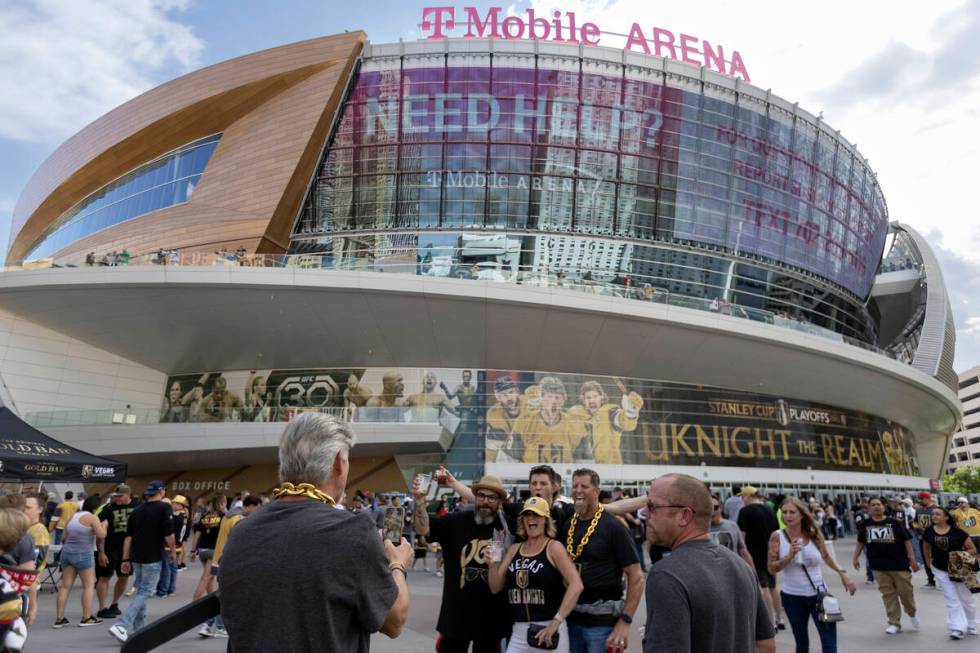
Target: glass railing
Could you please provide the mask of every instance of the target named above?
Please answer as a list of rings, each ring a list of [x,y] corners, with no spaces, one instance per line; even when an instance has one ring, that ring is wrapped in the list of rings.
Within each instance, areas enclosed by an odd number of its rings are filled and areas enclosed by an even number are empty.
[[[346,408],[328,407],[259,406],[247,407],[240,408],[211,410],[206,413],[195,413],[192,407],[182,407],[178,409],[111,409],[31,412],[24,414],[24,421],[36,428],[71,426],[139,425],[177,423],[260,422],[286,422],[303,413],[312,412],[334,415],[346,421],[357,423],[399,423],[440,424],[450,428],[458,418],[438,408],[402,406],[385,407],[351,406]]]
[[[768,324],[856,346],[895,359],[893,353],[827,328],[780,313],[746,306],[721,299],[724,288],[702,284],[716,298],[698,297],[669,291],[657,285],[671,280],[655,275],[628,274],[605,270],[597,272],[592,268],[570,266],[560,269],[504,263],[499,259],[520,260],[521,250],[496,255],[496,259],[473,262],[459,262],[452,256],[416,260],[416,250],[385,248],[383,256],[336,259],[331,254],[249,254],[241,252],[182,252],[162,249],[152,253],[132,256],[125,252],[108,254],[97,257],[90,255],[78,262],[55,261],[48,259],[25,262],[23,266],[4,268],[8,272],[29,269],[54,268],[152,266],[212,267],[217,266],[275,268],[308,270],[373,272],[511,283],[542,288],[566,289],[593,295],[611,296],[699,310]]]

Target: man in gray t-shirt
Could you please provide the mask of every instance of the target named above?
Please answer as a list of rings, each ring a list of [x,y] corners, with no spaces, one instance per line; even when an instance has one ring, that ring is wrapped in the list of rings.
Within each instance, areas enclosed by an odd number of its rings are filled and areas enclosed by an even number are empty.
[[[722,506],[717,498],[712,497],[712,504],[713,510],[709,528],[709,532],[711,540],[737,554],[754,569],[752,556],[748,552],[741,531],[736,523],[722,517]]]
[[[775,651],[775,633],[754,572],[731,551],[711,541],[709,531],[712,498],[702,482],[684,474],[667,474],[653,482],[648,492],[647,536],[652,543],[672,548],[672,553],[652,567],[647,579],[646,592],[647,618],[643,646],[644,653],[770,653]]]

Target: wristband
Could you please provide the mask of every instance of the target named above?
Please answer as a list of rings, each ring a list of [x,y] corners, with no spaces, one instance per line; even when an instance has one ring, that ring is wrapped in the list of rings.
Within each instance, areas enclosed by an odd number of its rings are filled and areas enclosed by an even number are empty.
[[[402,572],[402,573],[406,580],[407,580],[407,572],[405,568],[401,566],[393,566],[388,568],[393,572],[398,571]]]
[[[619,618],[621,620],[628,624],[632,624],[633,622],[633,617],[627,614],[621,614]]]
[[[564,621],[564,617],[561,616],[560,612],[558,612],[553,618],[552,620],[561,623]]]

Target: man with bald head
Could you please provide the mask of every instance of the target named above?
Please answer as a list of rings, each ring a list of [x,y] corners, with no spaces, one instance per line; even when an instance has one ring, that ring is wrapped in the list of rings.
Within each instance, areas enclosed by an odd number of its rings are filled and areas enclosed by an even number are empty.
[[[697,653],[719,652],[726,653],[775,652],[774,630],[754,572],[749,565],[730,550],[713,542],[709,536],[712,503],[710,494],[702,482],[688,475],[668,473],[654,481],[648,491],[647,539],[652,543],[670,548],[672,552],[651,568],[646,585],[647,619],[643,645],[644,653],[666,652]]]

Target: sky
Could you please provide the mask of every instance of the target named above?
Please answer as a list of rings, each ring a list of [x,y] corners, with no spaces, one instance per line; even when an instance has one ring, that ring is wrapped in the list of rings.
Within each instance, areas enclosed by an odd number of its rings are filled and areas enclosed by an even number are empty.
[[[957,371],[980,364],[980,222],[973,195],[980,178],[980,0],[882,1],[827,0],[809,5],[763,0],[659,3],[648,0],[587,0],[502,2],[469,1],[455,7],[499,5],[522,16],[527,9],[572,11],[608,32],[627,33],[634,21],[650,36],[654,27],[687,34],[740,51],[753,83],[822,117],[862,152],[877,173],[892,219],[907,223],[926,236],[940,259],[957,323]],[[7,0],[0,9],[0,159],[0,250],[6,252],[10,218],[19,194],[35,170],[61,142],[110,109],[163,82],[207,65],[269,47],[359,28],[375,43],[418,39],[422,7],[441,4],[429,1],[249,0]],[[602,44],[617,45],[613,37],[603,37]]]

